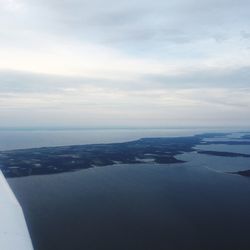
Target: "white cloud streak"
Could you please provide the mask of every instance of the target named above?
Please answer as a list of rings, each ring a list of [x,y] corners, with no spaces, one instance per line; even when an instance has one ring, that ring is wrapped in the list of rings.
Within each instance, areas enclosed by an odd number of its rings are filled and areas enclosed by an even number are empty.
[[[249,108],[250,104],[250,46],[249,41],[250,27],[249,16],[250,2],[246,0],[235,1],[231,0],[211,1],[205,0],[198,3],[193,0],[158,1],[138,0],[134,1],[112,0],[103,1],[57,0],[0,0],[0,118],[4,126],[22,125],[75,126],[95,125],[116,126],[159,126],[185,124],[190,125],[244,125],[250,122]]]

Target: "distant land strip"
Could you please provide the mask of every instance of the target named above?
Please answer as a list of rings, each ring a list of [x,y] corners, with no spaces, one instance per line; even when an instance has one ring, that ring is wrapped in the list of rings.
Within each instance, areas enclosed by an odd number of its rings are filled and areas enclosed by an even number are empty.
[[[198,152],[197,150],[197,153],[202,154],[217,156],[224,157],[245,157],[250,158],[250,154],[235,153],[231,152],[214,151],[204,151],[199,150]]]
[[[80,145],[38,148],[3,151],[0,152],[0,168],[6,177],[17,177],[33,175],[53,174],[72,171],[94,167],[100,167],[117,164],[129,164],[152,163],[163,164],[184,163],[184,161],[179,160],[174,156],[187,152],[196,151],[203,154],[232,157],[250,157],[250,155],[231,153],[227,152],[207,151],[197,151],[194,147],[204,143],[204,139],[213,138],[217,138],[222,136],[226,136],[230,133],[203,133],[205,134],[183,137],[142,138],[138,140],[121,143],[99,144]]]

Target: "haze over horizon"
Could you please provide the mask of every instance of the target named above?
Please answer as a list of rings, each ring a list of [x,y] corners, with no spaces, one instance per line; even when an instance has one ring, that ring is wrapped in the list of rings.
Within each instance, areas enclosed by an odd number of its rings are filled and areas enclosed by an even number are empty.
[[[250,121],[250,25],[249,16],[250,2],[246,0],[235,1],[231,0],[206,0],[197,2],[193,0],[156,1],[140,0],[127,2],[122,0],[94,0],[90,1],[80,0],[0,0],[0,107],[1,127],[147,127],[186,126],[248,126]]]

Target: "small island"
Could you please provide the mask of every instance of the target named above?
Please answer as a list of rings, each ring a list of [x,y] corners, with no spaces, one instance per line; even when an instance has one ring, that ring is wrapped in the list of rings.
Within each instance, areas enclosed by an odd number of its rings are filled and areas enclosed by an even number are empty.
[[[250,177],[250,170],[244,170],[246,171],[242,171],[232,172],[232,174],[236,174],[247,177]]]
[[[206,151],[201,150],[197,151],[197,153],[202,154],[210,155],[214,156],[227,157],[243,157],[250,158],[250,154],[235,153],[231,152],[214,151]]]

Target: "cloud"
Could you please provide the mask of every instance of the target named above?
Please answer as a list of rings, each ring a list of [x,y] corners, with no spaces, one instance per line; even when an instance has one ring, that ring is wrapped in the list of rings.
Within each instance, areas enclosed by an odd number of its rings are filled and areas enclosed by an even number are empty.
[[[81,88],[58,93],[32,93],[6,94],[0,97],[1,126],[12,126],[17,124],[21,126],[67,126],[72,127],[76,126],[81,127],[96,126],[100,127],[129,126],[153,127],[176,126],[217,126],[248,125],[250,120],[249,110],[250,106],[250,89],[239,89],[236,91],[220,88],[222,89],[194,89],[146,90],[140,90],[131,92],[119,90],[115,91],[111,89],[103,91],[104,90],[93,87],[91,89]]]
[[[86,1],[77,0],[65,1],[52,0],[36,1],[25,0],[19,1],[14,0],[10,1],[2,0],[3,5],[5,6],[1,21],[8,21],[8,27],[12,28],[16,32],[20,30],[33,33],[35,35],[39,34],[54,35],[62,37],[70,37],[79,41],[86,42],[86,41],[100,43],[109,44],[130,50],[135,46],[138,50],[142,46],[147,48],[154,44],[163,46],[163,44],[188,43],[201,40],[218,39],[240,35],[239,27],[249,33],[248,10],[250,7],[249,1],[244,0],[236,1],[211,1],[206,0],[199,3],[193,0],[164,1],[160,0],[154,2],[146,0],[128,1],[121,0],[117,1],[113,0],[108,0],[104,2],[102,0]],[[6,15],[6,8],[15,11],[15,16]],[[5,25],[1,25],[3,30]]]
[[[80,124],[133,125],[154,124],[158,126],[170,123],[175,124],[182,122],[186,124],[213,124],[232,123],[245,124],[250,121],[249,112],[250,53],[249,48],[249,39],[250,27],[249,16],[250,2],[246,0],[235,1],[231,0],[206,0],[198,2],[194,0],[158,1],[140,0],[133,1],[117,0],[64,0],[0,0],[0,119],[7,125],[18,123],[29,124]],[[20,116],[23,112],[25,121]]]
[[[159,86],[165,87],[180,88],[208,88],[208,86],[212,88],[219,88],[223,87],[231,89],[244,88],[248,88],[250,81],[250,66],[238,68],[215,68],[197,69],[173,75],[164,75],[158,74],[154,75],[145,75],[144,79],[149,85],[153,85],[154,82]]]
[[[224,88],[233,91],[237,89],[248,89],[250,81],[250,67],[233,68],[229,67],[223,68],[210,68],[190,69],[182,72],[180,71],[165,73],[154,73],[134,72],[126,78],[122,79],[114,77],[75,76],[46,74],[18,71],[4,70],[0,71],[0,94],[9,93],[13,94],[20,93],[49,93],[72,92],[76,91],[82,88],[89,90],[93,88],[105,91],[126,91],[130,93],[133,92],[159,91],[173,89],[179,90],[182,89],[217,89]]]

